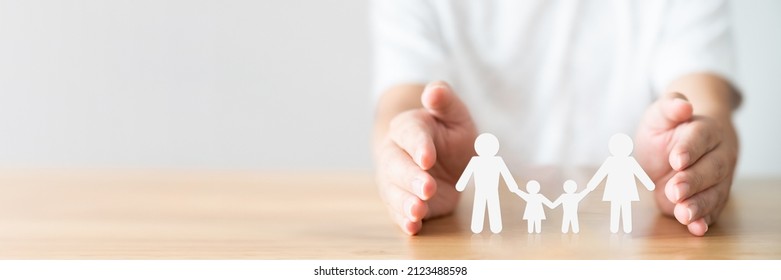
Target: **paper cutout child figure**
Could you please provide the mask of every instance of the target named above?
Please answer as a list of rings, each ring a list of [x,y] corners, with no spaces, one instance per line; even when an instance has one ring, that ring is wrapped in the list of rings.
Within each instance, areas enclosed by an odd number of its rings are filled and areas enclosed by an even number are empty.
[[[543,203],[550,208],[554,208],[553,203],[539,192],[540,186],[539,182],[532,180],[527,183],[526,188],[529,193],[525,193],[519,189],[515,190],[514,192],[527,202],[526,203],[523,219],[527,221],[528,232],[530,233],[534,232],[539,233],[541,232],[541,221],[546,219],[545,213],[543,207]]]
[[[456,183],[456,190],[460,192],[464,190],[471,176],[474,174],[475,191],[471,227],[472,233],[480,233],[483,228],[485,209],[488,208],[488,213],[491,231],[498,234],[502,229],[502,222],[498,192],[499,180],[500,174],[504,179],[506,184],[511,191],[519,189],[502,158],[496,155],[499,148],[499,143],[497,138],[493,135],[489,133],[483,133],[476,138],[474,147],[478,156],[474,156],[467,165],[462,175]]]
[[[568,233],[571,225],[573,233],[579,233],[578,207],[580,201],[591,191],[585,189],[579,193],[575,193],[577,186],[576,182],[572,180],[566,180],[563,187],[565,193],[563,194],[553,202],[553,208],[557,207],[559,204],[563,205],[563,217],[561,229],[562,233]]]
[[[655,186],[653,182],[635,159],[630,155],[633,149],[633,143],[631,138],[624,134],[619,133],[612,136],[609,142],[609,150],[612,156],[608,157],[598,170],[594,176],[587,184],[587,190],[592,191],[607,177],[603,198],[603,201],[609,201],[611,204],[611,216],[610,231],[614,233],[618,232],[619,224],[619,216],[623,217],[623,229],[625,233],[630,233],[632,229],[631,201],[639,201],[635,175],[650,192],[654,190]]]

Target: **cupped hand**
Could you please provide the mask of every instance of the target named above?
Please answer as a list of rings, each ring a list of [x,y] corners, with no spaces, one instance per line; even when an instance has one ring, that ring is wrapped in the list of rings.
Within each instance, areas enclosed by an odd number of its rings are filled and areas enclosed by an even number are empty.
[[[635,156],[656,185],[655,196],[657,204],[663,213],[675,217],[681,224],[686,225],[690,233],[701,237],[707,232],[709,225],[717,220],[724,207],[729,196],[738,154],[738,144],[737,135],[731,119],[702,115],[695,115],[693,105],[681,93],[669,93],[659,99],[647,109],[637,131]]]
[[[395,115],[391,120],[386,132],[381,134],[375,142],[374,149],[376,164],[376,179],[380,195],[390,213],[391,218],[398,224],[405,233],[412,235],[421,231],[423,219],[437,217],[451,213],[457,205],[459,195],[454,186],[469,160],[474,154],[473,144],[477,133],[474,124],[464,103],[457,97],[448,84],[441,82],[432,82],[426,86],[421,95],[420,100],[422,107],[408,110]]]

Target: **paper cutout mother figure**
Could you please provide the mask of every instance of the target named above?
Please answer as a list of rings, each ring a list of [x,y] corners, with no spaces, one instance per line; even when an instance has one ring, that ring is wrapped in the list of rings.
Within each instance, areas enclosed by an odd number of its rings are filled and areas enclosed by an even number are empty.
[[[497,138],[493,135],[489,133],[483,133],[477,137],[474,145],[477,156],[472,157],[456,184],[456,190],[460,192],[464,190],[471,176],[474,175],[475,189],[474,201],[471,225],[471,229],[473,233],[479,233],[483,230],[485,211],[487,206],[488,212],[490,228],[493,233],[499,233],[502,229],[502,222],[498,192],[499,180],[500,174],[504,179],[506,184],[512,193],[519,190],[519,189],[502,158],[496,155],[499,148],[499,143]]]
[[[623,217],[623,229],[625,233],[630,233],[632,229],[631,201],[639,201],[635,175],[650,192],[654,190],[655,186],[653,182],[635,159],[630,155],[633,149],[633,143],[631,138],[624,134],[619,133],[612,136],[609,141],[609,150],[612,156],[608,157],[598,170],[594,176],[587,184],[587,190],[592,191],[607,177],[603,198],[603,201],[609,201],[611,204],[611,214],[610,231],[614,233],[618,232],[619,224],[619,216]]]

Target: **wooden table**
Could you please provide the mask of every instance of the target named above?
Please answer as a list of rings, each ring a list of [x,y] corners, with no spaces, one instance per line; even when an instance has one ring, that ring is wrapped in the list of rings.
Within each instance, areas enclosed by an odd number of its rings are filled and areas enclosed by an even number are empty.
[[[675,221],[658,214],[650,192],[641,189],[641,201],[634,204],[634,230],[631,234],[609,233],[609,203],[600,201],[603,185],[581,202],[579,235],[560,233],[561,209],[548,210],[542,234],[528,234],[522,216],[524,202],[505,188],[500,189],[504,226],[502,234],[491,234],[487,227],[482,234],[472,234],[469,228],[473,189],[471,182],[455,214],[448,217],[427,221],[420,235],[408,237],[395,227],[379,199],[371,175],[367,172],[263,172],[241,171],[59,170],[0,170],[0,259],[734,259],[781,259],[781,178],[743,178],[736,181],[729,204],[719,223],[713,226],[705,237],[694,237]],[[581,190],[589,172],[542,168],[514,174],[520,183],[533,178],[541,182],[545,195],[553,199],[561,193],[562,178],[576,178]]]

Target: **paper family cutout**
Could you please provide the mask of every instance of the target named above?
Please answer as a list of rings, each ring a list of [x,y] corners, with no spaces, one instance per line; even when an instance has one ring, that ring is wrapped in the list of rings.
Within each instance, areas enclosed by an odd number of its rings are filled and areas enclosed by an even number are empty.
[[[464,190],[470,178],[474,177],[475,193],[471,224],[471,231],[478,234],[483,230],[486,207],[488,211],[490,229],[494,234],[502,231],[502,223],[498,192],[500,175],[510,190],[526,202],[523,218],[527,223],[529,233],[540,233],[542,220],[546,219],[543,205],[553,210],[561,204],[563,208],[562,233],[568,233],[571,227],[573,233],[579,233],[578,208],[579,202],[606,179],[603,201],[611,202],[611,216],[610,231],[614,233],[618,232],[620,217],[625,233],[631,233],[632,226],[631,201],[639,201],[635,176],[650,191],[654,190],[654,183],[631,154],[633,147],[633,142],[629,136],[619,133],[612,136],[609,142],[609,150],[611,154],[604,162],[582,191],[576,194],[577,184],[574,180],[566,180],[563,185],[564,193],[553,202],[540,193],[540,183],[531,179],[526,185],[526,192],[520,190],[502,158],[496,155],[499,149],[498,139],[491,133],[483,133],[477,137],[474,145],[477,156],[472,157],[456,184],[456,190],[460,192]]]

